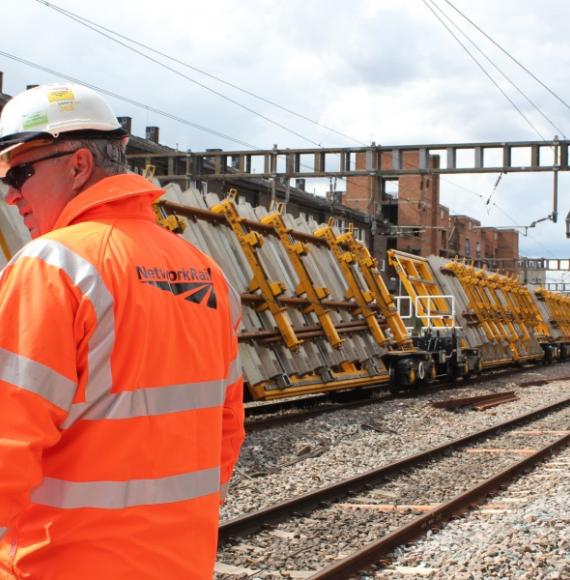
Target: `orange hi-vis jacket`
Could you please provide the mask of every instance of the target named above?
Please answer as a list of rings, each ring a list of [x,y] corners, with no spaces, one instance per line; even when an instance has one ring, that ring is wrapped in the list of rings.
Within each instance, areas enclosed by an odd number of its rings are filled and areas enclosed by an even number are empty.
[[[103,179],[74,198],[65,208],[53,231],[28,243],[3,270],[0,281],[0,537],[0,578],[55,580],[184,580],[213,577],[221,489],[228,483],[244,437],[241,372],[238,358],[237,331],[240,315],[239,299],[216,264],[186,241],[155,224],[151,203],[163,192],[138,175],[119,175]]]

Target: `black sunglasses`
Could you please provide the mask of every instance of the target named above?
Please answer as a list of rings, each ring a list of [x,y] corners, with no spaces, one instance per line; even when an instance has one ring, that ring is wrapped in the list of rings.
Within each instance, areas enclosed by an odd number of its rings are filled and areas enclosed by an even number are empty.
[[[20,190],[26,181],[35,174],[33,165],[44,160],[53,159],[64,156],[73,154],[76,150],[71,151],[60,152],[44,157],[20,164],[10,168],[4,177],[0,178],[3,183],[10,187]]]

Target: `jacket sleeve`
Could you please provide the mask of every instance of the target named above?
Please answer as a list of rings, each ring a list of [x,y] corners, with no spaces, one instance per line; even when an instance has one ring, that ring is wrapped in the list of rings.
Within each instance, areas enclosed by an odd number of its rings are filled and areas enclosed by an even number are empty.
[[[244,423],[243,388],[243,381],[237,337],[241,319],[241,304],[239,294],[228,284],[229,289],[228,295],[231,318],[230,347],[230,359],[227,377],[227,386],[223,410],[222,427],[221,481],[221,501],[225,499],[232,473],[239,456],[241,446],[245,438]]]
[[[43,451],[59,441],[61,432],[58,426],[65,418],[77,391],[76,351],[74,333],[76,323],[77,295],[65,275],[60,269],[36,258],[17,257],[3,270],[0,282],[0,538],[14,524],[19,515],[30,504],[30,491],[41,482],[43,477],[41,460]]]

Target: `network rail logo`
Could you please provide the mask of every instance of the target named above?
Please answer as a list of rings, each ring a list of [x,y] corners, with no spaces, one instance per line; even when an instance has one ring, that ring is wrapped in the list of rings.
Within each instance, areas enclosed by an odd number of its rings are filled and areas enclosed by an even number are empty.
[[[215,309],[217,308],[217,299],[212,280],[211,271],[209,268],[201,270],[192,267],[175,270],[168,270],[158,267],[135,266],[136,274],[138,279],[141,283],[153,286],[159,289],[170,293],[192,303],[200,304]]]

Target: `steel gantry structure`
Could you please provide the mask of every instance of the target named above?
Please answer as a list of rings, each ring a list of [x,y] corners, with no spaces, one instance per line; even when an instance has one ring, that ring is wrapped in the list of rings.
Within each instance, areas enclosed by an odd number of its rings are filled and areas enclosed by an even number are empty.
[[[217,150],[178,152],[144,153],[129,155],[129,159],[137,165],[148,162],[158,168],[156,177],[162,180],[177,179],[184,175],[195,180],[242,178],[303,178],[376,176],[391,178],[407,175],[432,174],[543,172],[566,171],[570,169],[568,152],[570,141],[554,139],[550,141],[529,141],[385,146],[372,144],[366,147],[322,148],[275,148],[263,150],[229,151]],[[404,157],[410,153],[417,154],[417,164],[406,163]],[[431,155],[440,155],[439,167],[429,163]],[[357,157],[362,160],[357,164]]]
[[[198,181],[240,179],[277,179],[287,183],[292,179],[372,177],[372,198],[381,192],[385,180],[408,175],[553,172],[553,213],[548,217],[557,222],[558,172],[570,170],[569,151],[570,141],[555,139],[548,141],[524,141],[382,146],[374,144],[362,147],[310,148],[274,148],[265,150],[227,151],[217,149],[200,152],[184,152],[174,151],[132,154],[128,156],[133,166],[141,168],[149,164],[156,168],[156,177],[161,181]],[[437,163],[432,163],[435,155],[439,158]]]

